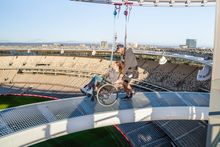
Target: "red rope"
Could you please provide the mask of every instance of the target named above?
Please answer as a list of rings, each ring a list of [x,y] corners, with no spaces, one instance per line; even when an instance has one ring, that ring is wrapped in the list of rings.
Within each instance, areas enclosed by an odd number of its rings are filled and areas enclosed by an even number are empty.
[[[118,126],[119,125],[114,125],[114,127],[118,130],[116,131],[120,131],[119,132],[125,139],[131,147],[133,147],[133,146],[128,138],[124,133]]]
[[[46,96],[34,94],[1,94],[1,96],[29,96],[41,98],[48,99],[57,100],[60,99],[56,97]]]

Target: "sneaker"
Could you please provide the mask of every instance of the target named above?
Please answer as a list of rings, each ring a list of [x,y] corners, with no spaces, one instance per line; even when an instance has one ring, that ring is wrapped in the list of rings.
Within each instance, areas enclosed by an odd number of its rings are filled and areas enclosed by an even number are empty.
[[[132,90],[132,96],[136,94],[136,91]]]
[[[89,88],[91,89],[87,89],[86,94],[92,96],[93,94],[93,88]]]
[[[80,89],[80,90],[83,94],[87,95],[91,95],[89,96],[93,95],[93,88],[88,88],[90,87],[86,86]]]
[[[86,86],[80,89],[80,91],[84,94],[86,95],[88,90],[88,86]]]
[[[130,99],[134,97],[132,96],[136,93],[132,93],[134,92],[132,91],[129,96]]]

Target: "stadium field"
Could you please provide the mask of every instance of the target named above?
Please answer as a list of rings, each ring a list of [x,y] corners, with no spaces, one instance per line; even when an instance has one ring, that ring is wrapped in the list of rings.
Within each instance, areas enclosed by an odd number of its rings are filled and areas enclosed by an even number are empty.
[[[22,105],[34,103],[46,101],[50,100],[52,99],[38,98],[40,97],[24,96],[0,96],[0,110],[2,109],[11,108],[9,107],[14,107]]]
[[[46,141],[32,146],[33,147],[65,147],[69,146],[78,147],[127,147],[131,146],[129,144],[123,137],[114,127],[110,126],[110,127],[99,128],[90,130],[83,131],[71,134]]]

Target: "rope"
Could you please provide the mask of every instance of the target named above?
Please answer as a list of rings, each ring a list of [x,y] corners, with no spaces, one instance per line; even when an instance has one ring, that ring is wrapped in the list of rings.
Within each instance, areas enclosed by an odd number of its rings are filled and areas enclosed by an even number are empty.
[[[128,21],[129,21],[132,8],[132,6],[130,4],[128,16]]]
[[[112,50],[111,54],[111,58],[110,61],[111,59],[110,65],[112,64],[114,51],[115,49],[115,45],[117,38],[117,33],[115,27],[116,29],[116,15],[119,20],[119,15],[121,8],[122,4],[118,3],[118,4],[116,3],[114,4],[115,6],[113,14],[114,16],[113,36]],[[132,8],[132,3],[128,3],[128,0],[125,4],[126,8],[124,12],[125,18],[125,29],[124,44],[124,45],[126,49],[127,41],[127,26],[129,21],[130,15]]]
[[[113,26],[114,24],[113,29],[113,41],[112,46],[111,59],[110,66],[112,64],[114,51],[115,49],[115,43],[117,39],[117,33],[115,27],[116,29],[115,25],[116,27],[116,17],[118,14],[118,18],[119,20],[119,15],[121,7],[121,5],[119,5],[115,4],[114,13],[113,11],[114,19]]]
[[[127,45],[127,26],[129,21],[130,15],[132,9],[132,5],[128,3],[127,5],[126,3],[126,8],[124,12],[125,18],[125,30],[124,43],[125,49]]]

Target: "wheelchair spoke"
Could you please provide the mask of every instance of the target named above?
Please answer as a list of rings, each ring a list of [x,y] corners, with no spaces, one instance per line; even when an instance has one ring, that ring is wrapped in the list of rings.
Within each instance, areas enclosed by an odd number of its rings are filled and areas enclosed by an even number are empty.
[[[97,99],[100,104],[104,106],[109,106],[113,105],[116,101],[118,96],[117,91],[117,90],[114,86],[109,84],[106,84],[101,87],[100,88],[97,93]]]

